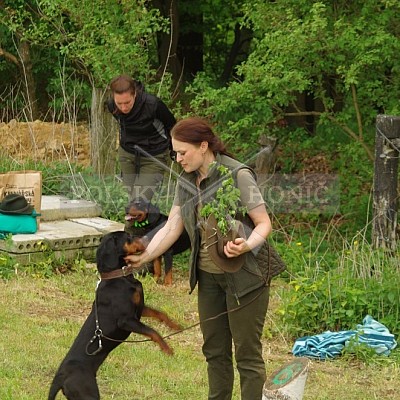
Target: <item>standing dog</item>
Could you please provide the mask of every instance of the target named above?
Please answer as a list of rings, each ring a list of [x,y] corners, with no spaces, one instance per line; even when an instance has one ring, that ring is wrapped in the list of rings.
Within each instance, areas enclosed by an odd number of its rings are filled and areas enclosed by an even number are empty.
[[[136,252],[141,252],[145,250],[148,244],[155,235],[165,224],[168,218],[166,215],[161,213],[158,207],[141,198],[136,198],[129,203],[126,208],[125,225],[124,230],[130,234],[133,238],[133,242],[136,247]],[[186,231],[184,231],[170,249],[163,254],[165,275],[164,280],[165,285],[172,285],[172,278],[173,256],[182,252],[190,248],[190,240]],[[153,261],[154,276],[157,281],[161,278],[161,256]]]
[[[142,334],[159,344],[161,350],[171,356],[173,351],[159,334],[155,330],[141,322],[141,317],[152,317],[161,321],[174,330],[178,330],[181,328],[163,313],[145,305],[142,284],[132,274],[132,268],[125,266],[124,257],[132,253],[130,248],[132,244],[130,236],[125,232],[114,232],[105,235],[101,241],[96,254],[97,267],[101,278],[96,292],[96,296],[90,313],[66,356],[62,362],[53,380],[47,400],[54,400],[57,394],[61,390],[68,400],[99,400],[100,396],[96,378],[97,370],[112,350],[128,338],[131,332]]]

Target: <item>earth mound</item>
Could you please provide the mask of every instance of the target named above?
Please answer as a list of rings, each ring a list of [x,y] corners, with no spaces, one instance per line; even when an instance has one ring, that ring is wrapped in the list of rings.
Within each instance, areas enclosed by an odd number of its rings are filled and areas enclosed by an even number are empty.
[[[84,124],[60,123],[43,122],[38,120],[33,122],[19,122],[14,119],[8,123],[0,122],[0,150],[14,159],[18,162],[22,162],[28,159],[48,163],[67,160],[70,162],[85,166],[90,165],[90,136],[88,126]]]

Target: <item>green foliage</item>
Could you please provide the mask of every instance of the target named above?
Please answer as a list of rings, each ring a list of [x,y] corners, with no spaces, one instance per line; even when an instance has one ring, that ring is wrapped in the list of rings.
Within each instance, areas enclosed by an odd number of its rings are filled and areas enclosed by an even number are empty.
[[[385,355],[378,355],[374,349],[370,346],[364,343],[359,343],[357,335],[355,337],[350,339],[348,344],[342,349],[341,356],[346,363],[355,359],[360,362],[362,362],[366,365],[372,365],[376,367],[382,366],[399,363],[398,362],[400,354],[398,348],[394,349],[391,353],[389,357]]]
[[[256,143],[259,135],[268,131],[268,124],[274,120],[274,116],[271,104],[261,89],[255,92],[253,88],[250,92],[244,81],[243,83],[233,82],[229,87],[219,88],[214,88],[209,78],[199,73],[192,84],[188,86],[187,92],[193,96],[191,106],[195,113],[203,116],[218,122],[219,137],[235,152],[240,153],[249,149],[254,149]]]
[[[340,178],[341,193],[340,206],[340,213],[344,216],[345,222],[342,227],[343,229],[352,230],[354,234],[354,228],[366,226],[371,219],[372,213],[371,197],[373,180],[373,163],[369,162],[365,153],[355,142],[347,144],[339,145],[338,150],[340,154],[335,163],[335,166]],[[372,227],[368,226],[369,231]]]
[[[320,126],[335,125],[365,150],[371,159],[371,129],[377,113],[395,114],[399,112],[398,99],[400,95],[400,71],[397,60],[400,47],[396,20],[400,5],[392,2],[358,1],[349,3],[279,0],[274,2],[256,1],[247,2],[244,7],[246,24],[254,31],[250,55],[237,69],[238,79],[223,88],[214,87],[215,83],[210,78],[199,75],[187,91],[194,97],[191,104],[195,112],[218,122],[224,139],[245,146],[240,138],[245,137],[247,143],[253,143],[260,133],[266,133],[270,123],[289,114],[293,117],[307,115],[307,111],[296,101],[298,94],[309,94],[318,105],[314,111]],[[289,105],[295,111],[287,113]]]
[[[64,180],[64,184],[61,193],[65,194],[68,197],[75,199],[83,199],[94,202],[100,206],[102,210],[102,217],[117,221],[123,221],[125,214],[125,208],[128,202],[128,197],[126,189],[122,184],[115,176],[101,177],[90,173],[90,171],[85,172],[70,176],[68,180]]]
[[[217,167],[222,179],[220,187],[217,189],[215,197],[212,201],[203,205],[200,211],[200,215],[206,218],[213,214],[216,219],[218,227],[223,235],[226,235],[230,229],[234,226],[235,221],[235,217],[238,213],[245,214],[246,212],[246,208],[239,205],[240,203],[240,191],[236,186],[232,174],[228,168],[222,165],[218,165]],[[210,169],[214,166],[210,165]]]
[[[81,166],[62,161],[56,162],[49,164],[41,161],[37,161],[27,158],[22,164],[0,151],[0,173],[11,171],[15,171],[34,170],[42,172],[42,195],[48,195],[59,194],[61,193],[66,181],[68,181],[71,173],[79,173],[85,169]]]
[[[0,252],[0,279],[8,280],[15,276],[28,276],[39,279],[48,278],[57,274],[71,272],[84,271],[86,267],[86,261],[78,255],[74,260],[67,260],[62,256],[58,258],[45,241],[44,241],[36,243],[40,247],[41,261],[23,262],[18,262],[13,255],[4,252]]]
[[[335,99],[329,91],[325,77],[330,76],[334,79],[335,90],[350,100],[343,110],[343,116],[355,118],[350,89],[353,84],[357,89],[357,102],[364,108],[361,112],[366,123],[370,123],[376,114],[377,99],[389,114],[394,104],[393,99],[386,96],[384,92],[399,90],[398,71],[394,61],[400,45],[397,39],[395,19],[399,9],[399,4],[377,2],[372,0],[347,3],[340,3],[305,1],[285,1],[271,3],[259,1],[249,9],[247,14],[249,22],[253,24],[260,40],[255,43],[255,50],[245,67],[248,79],[255,79],[248,72],[266,72],[265,81],[271,79],[278,84],[273,91],[282,97],[282,104],[287,104],[287,94],[293,90],[312,90],[317,97],[321,99],[326,109],[332,112]],[[379,87],[383,89],[381,93],[375,91]],[[389,76],[384,72],[391,71]]]
[[[158,54],[154,40],[154,33],[161,31],[166,31],[168,27],[165,20],[160,17],[158,10],[146,7],[147,2],[143,0],[132,2],[121,2],[115,0],[95,3],[72,0],[41,0],[31,7],[22,7],[10,9],[11,20],[8,25],[10,30],[21,34],[23,38],[33,44],[56,48],[61,55],[76,63],[80,63],[94,78],[95,84],[99,85],[108,83],[112,77],[122,72],[132,73],[136,77],[150,76],[151,72],[148,67],[154,54]]]
[[[35,81],[26,82],[21,77],[21,68],[8,61],[4,64],[0,58],[0,81],[0,105],[9,112],[7,118],[26,118],[25,106],[29,106],[25,92],[25,83],[36,87],[37,98],[28,100],[38,102],[43,115],[47,117],[49,104],[52,109],[54,119],[58,120],[68,112],[81,119],[87,119],[87,107],[91,102],[90,93],[92,87],[104,88],[114,76],[124,73],[130,74],[150,86],[161,79],[156,75],[159,67],[157,33],[169,31],[169,20],[161,17],[158,9],[152,7],[147,0],[140,0],[132,2],[113,0],[96,2],[69,0],[40,0],[36,1],[5,1],[4,6],[0,8],[0,33],[4,32],[0,47],[5,50],[21,62],[19,45],[23,42],[28,44],[28,53]],[[158,86],[156,93],[165,95],[171,83],[167,72]],[[12,98],[13,102],[3,100],[3,93],[10,93],[12,89],[15,93]],[[21,102],[17,108],[15,101]],[[168,86],[167,90],[161,85]],[[9,79],[14,75],[16,79]]]
[[[356,142],[349,139],[335,126],[328,127],[320,127],[314,136],[310,136],[305,130],[298,129],[291,132],[280,141],[280,156],[278,160],[279,173],[288,174],[295,174],[306,171],[320,175],[321,180],[325,180],[329,174],[335,179],[335,184],[332,188],[332,193],[327,192],[332,199],[337,208],[333,210],[335,214],[341,217],[341,222],[338,228],[341,232],[354,236],[358,231],[367,225],[367,235],[369,235],[371,227],[369,223],[371,219],[372,209],[371,199],[372,195],[373,171],[373,165],[362,147]],[[304,219],[308,223],[312,222],[307,218],[313,217],[308,214],[303,218],[301,214],[295,213],[299,221]],[[325,161],[325,165],[321,166],[318,158],[312,165],[309,161],[314,157],[318,157]],[[321,217],[322,213],[317,216]]]
[[[181,27],[186,32],[187,30],[201,32],[203,39],[203,52],[204,72],[216,82],[223,84],[225,79],[231,75],[226,73],[225,69],[231,67],[233,68],[246,58],[246,51],[251,38],[251,31],[246,29],[242,24],[243,16],[242,8],[246,0],[238,0],[231,2],[227,8],[227,2],[222,0],[207,0],[194,4],[193,0],[186,1],[184,0],[179,3]],[[238,48],[238,53],[234,60],[229,60],[230,53]],[[198,16],[197,20],[201,22],[196,25],[192,22],[196,18],[190,18],[194,13]],[[190,25],[185,23],[186,15],[190,21]],[[233,65],[228,65],[231,61]]]
[[[278,312],[287,332],[293,337],[320,333],[327,330],[335,331],[351,329],[368,314],[383,324],[394,334],[399,334],[398,321],[400,317],[400,307],[398,300],[400,293],[400,276],[395,259],[379,250],[373,250],[368,243],[355,240],[341,251],[330,250],[336,257],[336,263],[331,264],[329,271],[321,267],[317,259],[313,263],[299,259],[299,254],[289,256],[288,260],[300,260],[297,264],[288,262],[291,277],[288,287],[282,291],[282,304]],[[292,253],[293,249],[288,248],[287,253]],[[302,252],[298,247],[294,253]],[[308,258],[307,253],[302,256]]]
[[[358,333],[352,338],[350,338],[349,342],[343,349],[341,354],[346,358],[349,359],[353,357],[365,363],[377,363],[376,359],[377,355],[374,349],[370,346],[364,343],[358,343]],[[386,356],[380,356],[386,358]]]
[[[46,91],[50,99],[49,106],[52,110],[54,116],[53,118],[58,121],[64,121],[87,120],[88,114],[91,104],[92,89],[87,81],[86,81],[75,72],[71,66],[57,65],[56,68],[55,75],[50,77],[47,84]]]
[[[73,260],[66,260],[63,256],[57,257],[47,245],[46,243],[42,243],[43,251],[46,255],[45,259],[41,261],[25,264],[15,271],[17,275],[25,275],[40,279],[49,278],[54,275],[82,271],[84,271],[86,267],[86,260],[78,256]]]
[[[10,279],[15,273],[15,269],[18,268],[18,264],[17,264],[12,256],[5,252],[0,252],[0,279]],[[10,240],[9,238],[5,240]]]

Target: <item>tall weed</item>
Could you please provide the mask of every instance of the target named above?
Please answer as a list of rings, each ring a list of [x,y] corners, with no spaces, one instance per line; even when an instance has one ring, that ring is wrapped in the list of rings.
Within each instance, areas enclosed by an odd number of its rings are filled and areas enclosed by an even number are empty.
[[[331,251],[321,255],[303,253],[299,246],[287,247],[286,257],[290,260],[297,260],[297,263],[288,262],[291,273],[288,284],[281,292],[282,302],[278,311],[287,334],[294,337],[319,333],[328,330],[332,331],[351,329],[368,314],[385,325],[393,334],[400,334],[398,323],[400,319],[400,264],[399,260],[381,249],[373,249],[361,234],[350,241],[343,240],[343,248],[339,251]],[[330,259],[330,268],[320,267]]]

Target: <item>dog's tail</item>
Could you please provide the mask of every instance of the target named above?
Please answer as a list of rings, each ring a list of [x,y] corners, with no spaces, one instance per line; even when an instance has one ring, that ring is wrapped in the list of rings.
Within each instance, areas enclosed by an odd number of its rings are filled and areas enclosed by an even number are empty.
[[[55,400],[57,393],[61,390],[62,386],[60,382],[59,381],[57,374],[55,378],[54,378],[49,391],[48,400]]]

